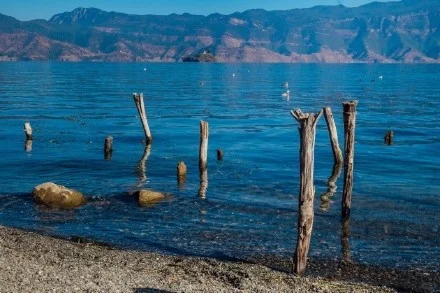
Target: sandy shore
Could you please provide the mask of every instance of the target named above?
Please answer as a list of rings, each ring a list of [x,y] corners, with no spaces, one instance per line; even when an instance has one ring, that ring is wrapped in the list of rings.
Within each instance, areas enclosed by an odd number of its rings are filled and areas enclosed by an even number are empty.
[[[341,277],[345,273],[340,268],[317,262],[310,265],[311,276],[301,278],[293,276],[283,271],[283,266],[288,266],[288,260],[279,262],[273,259],[259,259],[260,263],[268,262],[269,266],[247,262],[230,262],[208,259],[160,255],[154,253],[118,250],[90,243],[79,243],[0,226],[0,292],[182,292],[387,292],[392,292],[409,290],[420,291],[434,291],[440,288],[439,275],[425,276],[426,281],[415,275],[420,282],[415,284],[420,290],[408,287],[403,289],[398,272],[394,285],[392,281],[380,281],[388,277],[379,271],[379,279],[370,279],[354,278],[348,281]],[[279,267],[275,268],[269,264],[276,262]],[[316,271],[322,271],[322,276],[315,275]],[[359,269],[358,275],[366,272]],[[402,274],[402,279],[409,277]]]

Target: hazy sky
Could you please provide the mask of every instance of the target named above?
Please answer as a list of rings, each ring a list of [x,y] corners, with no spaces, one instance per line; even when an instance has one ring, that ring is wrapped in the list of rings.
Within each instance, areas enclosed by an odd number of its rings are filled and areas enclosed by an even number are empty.
[[[371,0],[204,0],[206,1],[198,0],[0,0],[0,13],[15,17],[20,20],[27,20],[40,18],[47,19],[53,15],[61,12],[70,11],[78,7],[94,7],[109,11],[113,11],[136,14],[159,14],[182,13],[186,12],[194,14],[201,14],[205,15],[217,12],[224,14],[229,14],[238,11],[242,11],[255,8],[263,8],[267,10],[284,10],[288,9],[309,7],[317,5],[333,5],[342,4],[346,6],[357,6],[372,2]]]

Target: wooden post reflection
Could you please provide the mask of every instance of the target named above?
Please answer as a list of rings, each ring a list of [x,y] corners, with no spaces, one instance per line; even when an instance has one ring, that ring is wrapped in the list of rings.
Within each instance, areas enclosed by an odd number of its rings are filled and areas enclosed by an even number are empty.
[[[31,140],[26,140],[25,143],[25,151],[28,153],[32,151],[32,149],[33,141]]]
[[[333,166],[332,174],[328,180],[328,187],[327,191],[320,196],[321,200],[320,209],[324,211],[328,211],[330,206],[330,202],[337,189],[337,185],[336,183],[341,173],[342,169],[342,164],[335,163]]]
[[[139,180],[137,184],[138,187],[140,187],[147,181],[146,170],[146,163],[151,152],[151,144],[148,144],[144,149],[143,155],[138,163],[137,167],[138,177],[139,175]]]

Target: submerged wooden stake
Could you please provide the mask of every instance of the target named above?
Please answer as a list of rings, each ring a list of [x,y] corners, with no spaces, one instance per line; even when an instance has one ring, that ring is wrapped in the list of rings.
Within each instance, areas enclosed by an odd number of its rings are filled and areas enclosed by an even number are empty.
[[[104,150],[104,154],[105,160],[111,160],[113,150],[112,147],[113,137],[109,136],[105,138]]]
[[[31,140],[33,139],[32,132],[32,128],[30,123],[28,122],[27,121],[24,125],[24,129],[26,136],[26,140]]]
[[[143,96],[142,92],[141,94],[134,93],[133,96],[141,121],[143,127],[147,145],[151,144],[152,140],[152,136],[150,130],[147,119],[144,102]]]
[[[187,167],[185,163],[185,162],[182,161],[177,164],[177,179],[178,185],[180,189],[184,188],[185,182],[186,184],[187,172]]]
[[[341,217],[343,223],[345,218],[350,217],[351,204],[352,198],[353,181],[354,159],[355,128],[356,124],[356,107],[359,101],[349,101],[343,103],[344,129],[344,150],[345,154],[344,163],[344,181],[342,201],[342,212]]]
[[[392,145],[393,143],[393,139],[394,135],[393,131],[388,131],[384,138],[384,141],[386,145]]]
[[[222,161],[224,158],[224,153],[222,149],[218,149],[217,152],[217,159],[218,161]]]
[[[315,191],[314,182],[314,152],[316,132],[316,126],[319,119],[322,114],[322,111],[316,114],[310,113],[302,113],[300,109],[291,111],[292,116],[297,120],[300,126],[299,128],[300,136],[300,190],[298,216],[298,233],[295,253],[294,257],[293,272],[298,275],[304,274],[307,263],[307,257],[309,249],[313,225],[314,218],[313,203]]]
[[[199,160],[200,182],[200,188],[198,193],[200,198],[205,198],[208,185],[207,166],[208,139],[209,133],[209,127],[208,123],[204,121],[200,121],[200,137]]]
[[[330,136],[330,139],[333,153],[334,157],[335,164],[340,164],[344,161],[343,160],[342,152],[339,146],[338,139],[337,130],[332,112],[331,108],[330,107],[326,107],[325,109],[324,107],[324,115],[327,125]]]

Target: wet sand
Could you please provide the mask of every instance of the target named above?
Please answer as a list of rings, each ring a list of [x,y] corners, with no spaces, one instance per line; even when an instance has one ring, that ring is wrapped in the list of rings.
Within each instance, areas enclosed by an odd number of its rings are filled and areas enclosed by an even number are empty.
[[[0,292],[7,292],[224,292],[386,292],[409,291],[432,292],[440,289],[440,277],[438,273],[388,271],[381,269],[356,265],[345,265],[335,262],[311,261],[308,276],[300,278],[288,273],[290,265],[289,260],[266,257],[257,257],[253,260],[241,261],[225,261],[213,259],[162,255],[154,253],[120,250],[98,244],[55,238],[30,232],[0,226]]]

